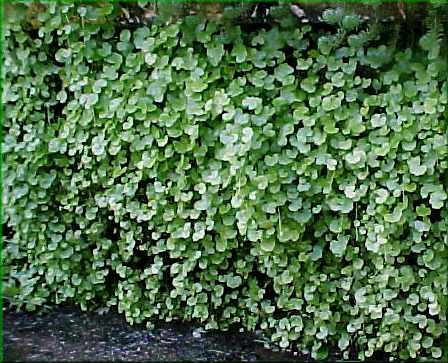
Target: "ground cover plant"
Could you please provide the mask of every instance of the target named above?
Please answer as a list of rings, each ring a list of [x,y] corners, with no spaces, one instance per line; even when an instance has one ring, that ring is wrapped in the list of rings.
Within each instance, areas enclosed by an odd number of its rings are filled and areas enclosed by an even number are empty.
[[[248,330],[261,329],[281,346],[309,352],[314,359],[326,358],[330,349],[340,349],[345,357],[365,359],[383,351],[395,358],[441,359],[447,334],[448,183],[447,66],[439,27],[423,35],[414,48],[398,48],[386,42],[381,27],[363,23],[359,17],[331,9],[322,15],[328,26],[318,31],[287,16],[283,8],[272,9],[273,24],[259,29],[220,25],[191,15],[179,21],[128,28],[114,23],[115,5],[81,5],[48,3],[33,13],[33,6],[18,5],[4,23],[3,101],[4,105],[3,156],[4,287],[13,304],[30,311],[48,303],[74,302],[84,309],[115,308],[132,324],[177,318],[200,321],[207,329],[228,329],[234,325]]]

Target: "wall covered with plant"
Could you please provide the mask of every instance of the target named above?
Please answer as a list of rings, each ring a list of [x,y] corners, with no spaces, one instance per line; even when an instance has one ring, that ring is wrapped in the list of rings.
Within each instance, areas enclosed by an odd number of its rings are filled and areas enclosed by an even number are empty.
[[[84,309],[113,306],[131,323],[177,318],[200,321],[207,329],[227,329],[235,325],[250,330],[261,329],[283,348],[292,347],[322,360],[332,348],[343,352],[343,356],[362,359],[386,351],[396,358],[441,358],[447,335],[448,181],[447,66],[437,28],[425,34],[414,48],[399,48],[389,45],[380,27],[363,23],[359,17],[331,9],[322,13],[326,26],[303,25],[280,8],[270,10],[277,21],[261,28],[224,25],[188,15],[180,21],[127,28],[114,22],[114,5],[90,6],[51,3],[13,8],[4,25],[3,101],[4,105],[3,157],[4,287],[13,304],[30,311],[46,303],[76,303]]]

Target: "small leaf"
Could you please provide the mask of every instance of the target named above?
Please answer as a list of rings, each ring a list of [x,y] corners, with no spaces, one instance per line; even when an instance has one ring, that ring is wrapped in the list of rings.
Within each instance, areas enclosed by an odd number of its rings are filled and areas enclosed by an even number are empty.
[[[426,173],[427,169],[428,168],[424,165],[421,165],[420,160],[420,156],[416,156],[407,160],[407,161],[411,174],[418,176],[424,175]]]
[[[349,238],[348,236],[344,236],[342,237],[341,237],[336,240],[332,240],[330,243],[330,249],[333,254],[340,257],[343,256],[344,253],[346,249]]]
[[[246,59],[247,55],[247,51],[245,47],[242,43],[239,43],[235,45],[232,51],[232,57],[233,55],[236,59],[236,63],[243,63]]]
[[[105,147],[107,143],[102,136],[94,136],[92,140],[92,153],[96,156],[100,156],[104,154],[105,152]]]
[[[247,97],[243,99],[242,103],[243,107],[247,108],[250,110],[255,110],[262,106],[262,99],[257,97]]]
[[[274,250],[275,244],[275,240],[272,239],[262,238],[260,246],[263,251],[267,252],[271,252]]]
[[[443,206],[445,200],[447,200],[447,195],[444,191],[440,190],[438,191],[436,191],[430,194],[430,199],[429,201],[431,205],[434,209],[441,209]]]
[[[207,50],[207,55],[209,59],[211,64],[214,66],[218,66],[224,54],[224,49],[222,44],[218,44],[218,45],[208,47]]]

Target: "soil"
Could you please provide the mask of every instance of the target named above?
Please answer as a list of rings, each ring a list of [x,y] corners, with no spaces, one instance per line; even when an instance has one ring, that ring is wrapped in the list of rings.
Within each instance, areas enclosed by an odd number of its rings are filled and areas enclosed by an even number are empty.
[[[149,330],[142,326],[130,326],[120,314],[111,312],[102,315],[92,312],[83,312],[75,307],[62,306],[41,314],[10,311],[6,306],[3,313],[4,337],[4,362],[101,361],[191,361],[240,361],[248,362],[277,361],[288,362],[309,360],[304,357],[291,352],[270,350],[267,341],[258,334],[253,334],[234,332],[206,332],[191,324],[176,322],[156,324],[154,329]]]

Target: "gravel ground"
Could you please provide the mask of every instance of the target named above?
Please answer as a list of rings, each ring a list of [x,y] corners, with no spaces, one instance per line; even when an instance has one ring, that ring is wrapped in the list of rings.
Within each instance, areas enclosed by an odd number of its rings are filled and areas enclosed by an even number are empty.
[[[57,307],[53,311],[42,314],[16,312],[4,309],[4,362],[97,361],[243,361],[249,362],[274,361],[290,362],[295,361],[304,361],[304,357],[295,356],[291,353],[270,350],[265,347],[262,339],[256,335],[233,332],[202,332],[192,325],[175,322],[158,324],[151,331],[142,326],[130,326],[124,318],[116,313],[99,314],[82,312],[75,307]]]

